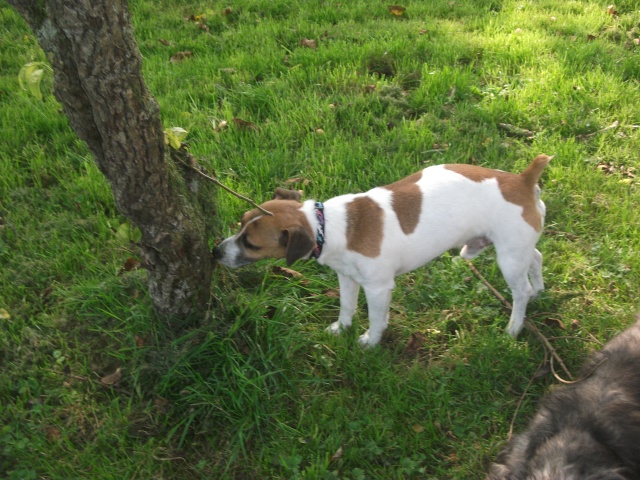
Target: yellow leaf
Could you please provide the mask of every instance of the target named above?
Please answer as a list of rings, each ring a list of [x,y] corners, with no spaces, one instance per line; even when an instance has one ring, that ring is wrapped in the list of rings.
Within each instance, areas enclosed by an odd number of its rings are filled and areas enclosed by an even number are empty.
[[[8,320],[12,317],[11,316],[7,310],[2,308],[0,310],[0,320]]]
[[[31,62],[24,65],[21,69],[18,76],[19,83],[22,89],[29,91],[31,94],[39,100],[42,100],[42,93],[40,87],[41,82],[44,75],[45,68],[50,69],[44,62]]]
[[[164,131],[165,135],[165,144],[169,145],[173,148],[177,150],[181,147],[182,141],[187,136],[188,132],[184,129],[180,127],[172,127]]]
[[[398,5],[390,5],[392,6],[388,6],[388,10],[394,15],[397,16],[401,16],[405,14],[406,8],[402,6]]]

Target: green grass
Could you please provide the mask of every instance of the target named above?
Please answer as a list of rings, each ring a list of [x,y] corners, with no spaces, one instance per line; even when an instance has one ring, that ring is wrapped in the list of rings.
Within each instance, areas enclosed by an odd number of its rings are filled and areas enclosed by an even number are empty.
[[[311,261],[294,265],[304,278],[290,279],[272,272],[273,261],[234,271],[215,271],[209,316],[180,326],[157,317],[147,296],[144,271],[122,271],[127,259],[138,255],[125,220],[116,211],[109,186],[97,170],[85,145],[77,140],[51,94],[52,78],[43,80],[44,100],[39,102],[18,87],[17,74],[24,63],[45,58],[19,16],[3,1],[0,11],[0,269],[0,477],[12,479],[73,479],[78,478],[477,479],[504,444],[518,402],[545,354],[534,336],[524,332],[515,343],[503,334],[509,315],[453,251],[419,270],[396,279],[390,327],[381,347],[363,352],[356,338],[366,327],[364,298],[353,329],[336,339],[323,330],[338,314],[336,275]],[[640,110],[640,1],[619,1],[615,17],[599,2],[441,0],[404,2],[406,16],[393,18],[385,3],[366,1],[243,0],[234,3],[133,0],[131,9],[148,85],[161,104],[164,125],[185,127],[191,152],[227,185],[260,201],[268,199],[276,186],[303,188],[306,197],[320,199],[390,183],[429,164],[462,162],[519,172],[539,152],[556,156],[543,175],[543,198],[547,206],[547,228],[540,243],[547,289],[527,310],[546,336],[559,337],[554,346],[574,372],[594,345],[585,339],[607,340],[632,322],[640,286],[640,203],[638,169]],[[217,241],[230,232],[247,205],[220,190]],[[554,379],[547,374],[534,380],[517,415],[515,429],[521,430]],[[474,262],[489,281],[510,298],[491,251]],[[531,140],[507,135],[500,122],[536,132]],[[120,368],[123,376],[114,387],[100,385],[100,379]],[[427,339],[418,353],[405,347],[415,332]],[[186,18],[204,13],[208,33]],[[255,123],[257,130],[237,127],[234,117]],[[168,61],[179,51],[193,52],[182,62]],[[315,39],[316,50],[300,45],[301,38]],[[548,318],[560,320],[568,330],[543,322]],[[619,127],[597,133],[618,120]],[[230,127],[215,131],[223,120]]]

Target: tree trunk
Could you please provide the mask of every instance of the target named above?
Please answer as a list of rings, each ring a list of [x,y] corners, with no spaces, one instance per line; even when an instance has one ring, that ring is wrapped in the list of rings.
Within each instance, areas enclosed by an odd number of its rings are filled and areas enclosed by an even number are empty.
[[[141,73],[141,57],[135,41],[126,0],[9,0],[30,25],[53,67],[55,96],[61,103],[73,129],[88,145],[100,169],[110,182],[118,210],[141,229],[143,265],[149,270],[149,291],[158,312],[162,314],[181,317],[204,312],[208,298],[212,268],[208,239],[213,211],[203,211],[202,192],[198,192],[198,182],[193,173],[173,163],[165,150],[164,137],[158,104],[148,91]]]

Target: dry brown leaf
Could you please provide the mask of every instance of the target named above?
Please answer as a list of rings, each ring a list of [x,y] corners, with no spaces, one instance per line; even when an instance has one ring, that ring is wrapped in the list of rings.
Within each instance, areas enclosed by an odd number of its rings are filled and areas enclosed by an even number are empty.
[[[228,6],[222,11],[222,15],[225,16],[231,15],[233,12],[232,8]]]
[[[170,58],[170,62],[175,63],[181,62],[186,59],[191,58],[193,52],[189,51],[181,51],[183,52],[178,52],[175,54]]]
[[[424,431],[425,429],[425,427],[421,425],[417,424],[414,424],[412,428],[416,433],[420,433]]]
[[[108,386],[117,384],[121,378],[121,369],[119,366],[114,372],[101,378],[100,381],[103,385],[108,385]]]
[[[415,355],[423,348],[427,341],[425,335],[419,332],[413,332],[410,337],[405,348],[406,353],[410,355]]]
[[[145,346],[146,342],[146,336],[144,337],[136,335],[134,335],[134,339],[138,347],[142,347]]]
[[[615,17],[618,16],[618,13],[615,7],[616,6],[612,4],[607,7],[607,14],[611,15]]]
[[[398,5],[390,5],[392,6],[388,6],[388,8],[389,12],[393,14],[395,16],[403,16],[406,10],[406,8],[402,6]]]
[[[166,46],[169,46],[170,44],[170,42],[165,39],[161,38],[157,40],[162,44]]]
[[[338,298],[340,297],[340,293],[338,290],[334,289],[328,289],[324,291],[323,290],[323,295],[324,295],[330,298]]]
[[[370,85],[366,85],[364,89],[365,94],[368,94],[373,92],[376,91],[377,87],[376,84],[368,84]]]
[[[126,259],[126,260],[118,273],[118,275],[122,275],[124,272],[128,272],[133,270],[137,270],[140,266],[140,261],[132,257],[130,257]]]
[[[554,318],[550,317],[546,317],[544,321],[545,325],[549,326],[550,327],[555,327],[559,328],[563,330],[567,330],[564,324],[561,320]]]
[[[315,49],[317,48],[317,45],[316,41],[312,39],[302,38],[300,41],[300,45],[301,45],[308,48]]]
[[[236,117],[232,119],[232,120],[235,125],[241,128],[246,129],[257,131],[259,129],[257,125],[252,122],[244,120]]]
[[[297,184],[301,184],[304,186],[306,186],[310,184],[310,180],[306,178],[302,177],[294,177],[284,181],[284,184],[287,185]]]
[[[62,435],[58,428],[52,426],[48,426],[47,428],[46,426],[46,436],[49,441],[51,441],[58,440]]]
[[[272,268],[273,273],[278,275],[282,275],[289,278],[302,278],[304,277],[301,273],[289,268],[285,267],[277,266],[277,265]]]

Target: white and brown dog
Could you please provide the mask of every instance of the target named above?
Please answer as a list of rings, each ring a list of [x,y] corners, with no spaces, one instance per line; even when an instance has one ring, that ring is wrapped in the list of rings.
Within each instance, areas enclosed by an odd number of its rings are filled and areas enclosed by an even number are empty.
[[[243,214],[240,232],[220,243],[214,250],[214,256],[221,264],[235,268],[266,258],[285,258],[288,266],[299,259],[313,258],[337,271],[340,287],[340,311],[338,320],[327,329],[334,333],[350,326],[356,309],[359,287],[363,287],[367,300],[370,326],[358,341],[365,346],[377,345],[388,324],[388,313],[395,276],[420,267],[451,248],[462,246],[461,257],[472,259],[490,244],[495,245],[498,264],[513,294],[513,309],[507,330],[513,338],[522,330],[527,301],[544,288],[542,276],[542,256],[535,246],[543,228],[545,207],[539,196],[538,178],[552,157],[539,154],[521,175],[464,164],[449,164],[432,166],[385,187],[378,187],[363,193],[334,197],[323,204],[310,200],[300,203],[300,193],[277,188],[274,199],[261,205],[273,215],[266,215],[255,209]]]

